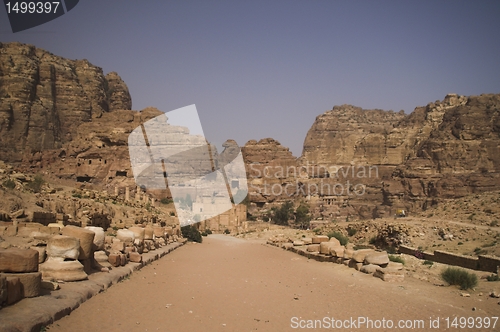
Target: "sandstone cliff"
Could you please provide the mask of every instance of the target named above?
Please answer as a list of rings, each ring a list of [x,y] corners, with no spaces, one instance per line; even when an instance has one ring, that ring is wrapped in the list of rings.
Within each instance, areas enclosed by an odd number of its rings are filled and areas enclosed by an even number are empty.
[[[20,161],[24,155],[51,149],[61,148],[62,144],[72,140],[79,125],[101,116],[107,112],[122,109],[131,109],[131,97],[125,84],[115,72],[104,76],[102,69],[91,64],[86,60],[69,60],[30,45],[15,43],[0,43],[0,158],[11,161]]]

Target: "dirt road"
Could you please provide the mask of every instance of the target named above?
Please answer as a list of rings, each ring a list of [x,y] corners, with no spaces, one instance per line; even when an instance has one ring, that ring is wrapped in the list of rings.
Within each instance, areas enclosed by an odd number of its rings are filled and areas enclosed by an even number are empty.
[[[342,321],[343,327],[334,330],[349,331],[385,331],[392,321],[394,331],[430,331],[430,319],[439,318],[439,327],[432,330],[446,330],[446,317],[475,317],[500,316],[498,300],[478,296],[461,297],[458,289],[451,287],[439,287],[413,280],[409,278],[400,284],[389,283],[338,264],[317,262],[284,250],[259,243],[221,235],[211,235],[201,244],[190,243],[137,272],[128,279],[87,301],[75,311],[47,328],[50,332],[86,331],[291,331],[316,324],[316,328],[330,328],[333,319]],[[500,321],[494,329],[474,329],[474,331],[494,331],[500,328]],[[404,320],[403,325],[409,328],[398,328],[399,320]],[[409,329],[419,324],[424,324],[422,329]],[[333,325],[341,323],[334,321]]]

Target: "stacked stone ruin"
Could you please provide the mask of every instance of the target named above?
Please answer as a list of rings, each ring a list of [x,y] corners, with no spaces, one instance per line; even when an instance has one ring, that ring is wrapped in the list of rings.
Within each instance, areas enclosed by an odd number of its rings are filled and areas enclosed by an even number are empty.
[[[404,280],[403,264],[390,261],[387,252],[373,249],[363,249],[355,250],[353,244],[348,244],[344,246],[335,238],[321,235],[310,238],[303,238],[300,240],[293,240],[288,238],[283,235],[278,235],[270,238],[266,243],[281,247],[309,258],[324,262],[331,262],[339,264],[343,264],[358,271],[369,274],[389,282],[400,282]]]
[[[139,263],[143,264],[142,254],[175,242],[182,241],[178,229],[171,227],[162,227],[158,225],[139,225],[117,230],[109,229],[105,231],[102,227],[88,226],[84,228],[71,225],[64,226],[56,223],[50,227],[35,223],[26,223],[0,222],[0,235],[7,235],[31,238],[32,248],[22,248],[10,247],[6,249],[0,248],[0,307],[13,304],[24,298],[40,296],[42,287],[53,290],[58,288],[58,282],[74,282],[88,279],[89,274],[95,272],[108,272],[113,268],[125,265],[129,262]]]

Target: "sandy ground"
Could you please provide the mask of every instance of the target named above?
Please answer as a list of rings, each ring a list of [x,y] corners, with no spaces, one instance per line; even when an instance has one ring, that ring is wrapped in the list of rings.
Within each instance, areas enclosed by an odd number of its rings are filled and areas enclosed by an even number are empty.
[[[257,331],[286,331],[297,330],[299,325],[308,326],[308,320],[321,320],[322,326],[317,321],[315,326],[329,329],[332,317],[336,320],[352,320],[357,325],[334,329],[345,331],[379,331],[392,330],[384,327],[376,329],[377,324],[390,325],[389,319],[394,325],[393,331],[430,331],[430,319],[439,319],[439,328],[431,329],[437,331],[460,331],[459,327],[446,329],[446,318],[450,316],[450,324],[454,317],[479,317],[477,321],[493,316],[500,316],[499,300],[483,296],[461,297],[459,289],[452,287],[438,287],[410,278],[399,284],[389,283],[338,264],[317,262],[287,251],[266,245],[257,240],[245,240],[222,235],[210,235],[202,244],[190,243],[135,273],[131,277],[89,300],[72,313],[47,328],[50,332],[65,331]],[[408,327],[422,319],[423,329],[397,328],[400,319]],[[495,328],[471,328],[475,331],[500,331],[500,321]],[[373,327],[367,328],[366,324],[360,325],[359,316],[372,321]]]

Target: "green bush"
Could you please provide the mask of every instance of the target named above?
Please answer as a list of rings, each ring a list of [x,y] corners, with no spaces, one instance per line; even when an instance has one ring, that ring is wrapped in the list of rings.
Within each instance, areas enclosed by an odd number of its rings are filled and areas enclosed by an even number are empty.
[[[14,181],[10,179],[5,180],[2,184],[3,186],[4,187],[8,189],[14,189],[16,185]]]
[[[231,233],[229,229],[225,229],[224,232],[224,234],[230,234]]]
[[[45,181],[41,175],[37,174],[32,181],[27,184],[27,187],[34,191],[35,193],[39,193],[40,192],[43,185],[44,185]]]
[[[405,265],[405,261],[402,257],[394,255],[389,255],[389,260],[393,262],[402,263],[404,265]]]
[[[185,226],[181,227],[181,231],[184,238],[186,238],[190,241],[195,242],[202,243],[202,236],[201,234],[196,227],[195,227],[191,225],[187,225],[189,226]]]
[[[430,268],[434,263],[434,262],[427,260],[426,259],[423,263],[423,265],[429,265]]]
[[[496,274],[490,274],[492,275],[486,277],[487,281],[492,281],[490,282],[496,281],[500,281],[500,277]]]
[[[476,274],[467,272],[467,271],[459,268],[451,267],[447,267],[441,274],[441,278],[449,284],[452,285],[459,285],[462,290],[473,288],[478,285],[478,279]]]
[[[205,231],[207,235],[213,234],[212,233],[212,231],[210,229],[206,229]]]
[[[348,236],[352,237],[353,236],[357,233],[357,230],[353,228],[348,228],[347,233],[348,231]]]
[[[334,237],[335,238],[339,241],[341,245],[346,245],[348,243],[349,239],[345,236],[342,234],[338,232],[332,232],[327,234],[327,236],[330,238]]]
[[[173,200],[165,197],[160,200],[161,203],[166,205],[169,204],[173,203]]]

